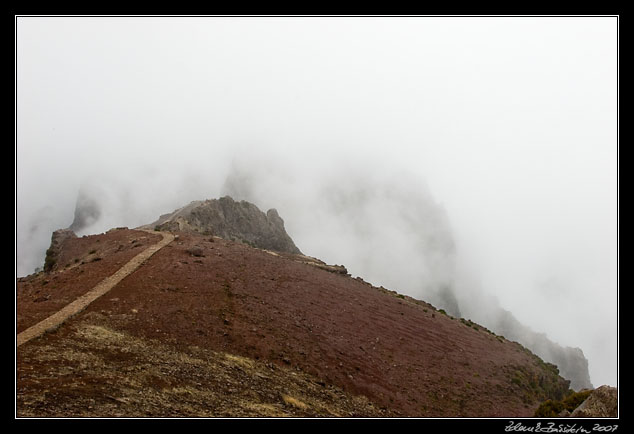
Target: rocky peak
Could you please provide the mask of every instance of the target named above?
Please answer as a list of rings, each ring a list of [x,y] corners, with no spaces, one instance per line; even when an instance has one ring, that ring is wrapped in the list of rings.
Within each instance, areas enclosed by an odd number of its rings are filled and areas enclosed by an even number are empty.
[[[79,191],[76,203],[73,222],[71,224],[68,229],[69,229],[77,233],[89,227],[99,219],[101,215],[101,209],[99,204],[92,196],[82,189]]]
[[[68,239],[76,238],[75,234],[72,230],[68,229],[60,229],[53,232],[51,239],[51,244],[49,248],[46,252],[46,256],[44,266],[44,271],[49,272],[53,270],[57,264],[57,260],[61,251],[63,243]]]
[[[225,196],[218,199],[192,202],[188,205],[169,214],[162,215],[157,221],[147,227],[160,230],[176,230],[200,233],[217,236],[231,240],[243,242],[254,247],[281,252],[299,254],[301,253],[285,230],[283,220],[275,209],[268,210],[266,214],[255,205],[246,201],[235,201],[229,196]]]

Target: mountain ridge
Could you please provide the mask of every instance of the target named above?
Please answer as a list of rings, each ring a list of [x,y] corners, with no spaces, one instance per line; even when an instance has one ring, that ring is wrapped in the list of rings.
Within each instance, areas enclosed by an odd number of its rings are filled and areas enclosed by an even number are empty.
[[[542,361],[524,347],[476,326],[466,324],[427,303],[373,285],[343,273],[333,273],[305,262],[307,256],[267,251],[243,243],[187,231],[174,231],[175,240],[151,257],[145,264],[59,329],[23,345],[18,355],[18,415],[156,415],[339,416],[530,416],[543,399],[560,399],[568,389],[569,382],[559,376],[556,367]],[[46,308],[68,298],[118,266],[129,256],[156,242],[158,235],[121,228],[96,235],[64,239],[54,270],[18,280],[18,332],[46,314]],[[216,378],[226,378],[227,384],[218,384]],[[211,402],[218,404],[215,411],[207,406]],[[44,291],[50,297],[41,300]]]
[[[276,209],[270,209],[265,213],[259,210],[256,205],[246,201],[236,201],[229,196],[224,196],[218,199],[211,199],[200,201],[193,201],[189,204],[170,213],[160,216],[157,221],[141,227],[146,229],[169,230],[175,230],[202,233],[236,241],[244,242],[255,247],[297,254],[302,254],[286,231],[283,220],[279,215]]]

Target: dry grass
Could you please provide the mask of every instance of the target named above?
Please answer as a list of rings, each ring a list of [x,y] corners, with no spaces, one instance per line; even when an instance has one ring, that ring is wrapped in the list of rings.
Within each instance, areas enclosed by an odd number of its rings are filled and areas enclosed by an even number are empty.
[[[338,416],[342,414],[381,415],[380,411],[366,399],[349,395],[332,386],[324,387],[308,375],[286,367],[274,366],[242,356],[195,347],[178,348],[155,340],[138,337],[118,330],[112,318],[92,312],[62,331],[47,335],[21,347],[18,364],[17,413],[19,417],[111,417],[116,416],[139,417],[147,416],[232,417]]]

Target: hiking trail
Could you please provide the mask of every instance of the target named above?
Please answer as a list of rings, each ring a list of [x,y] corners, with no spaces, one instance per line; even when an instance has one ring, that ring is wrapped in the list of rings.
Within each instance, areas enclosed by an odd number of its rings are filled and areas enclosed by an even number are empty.
[[[23,331],[17,335],[17,345],[18,347],[34,338],[38,337],[49,331],[53,331],[68,319],[84,310],[87,306],[108,292],[113,288],[122,280],[136,270],[147,260],[154,254],[174,240],[174,235],[166,232],[161,232],[163,239],[157,243],[152,245],[134,257],[113,274],[103,280],[86,293],[76,299],[57,312],[29,328]],[[156,234],[157,232],[150,230],[140,229],[149,233]]]

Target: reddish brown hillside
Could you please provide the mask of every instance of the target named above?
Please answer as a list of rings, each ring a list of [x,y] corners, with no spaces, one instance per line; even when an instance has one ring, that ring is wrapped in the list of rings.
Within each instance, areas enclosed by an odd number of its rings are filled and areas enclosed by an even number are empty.
[[[17,286],[17,329],[18,333],[49,316],[92,288],[105,278],[111,275],[141,251],[161,239],[160,235],[153,235],[146,232],[124,229],[126,230],[112,230],[105,234],[69,239],[64,241],[51,273],[41,273],[18,279]]]
[[[18,349],[18,415],[85,415],[277,415],[442,416],[507,417],[532,416],[539,403],[548,398],[559,399],[568,383],[556,374],[556,369],[520,346],[474,325],[447,316],[430,305],[346,276],[303,263],[307,257],[275,254],[223,239],[179,232],[177,239],[156,253],[144,265],[54,333],[28,343]],[[18,280],[18,331],[32,325],[46,313],[92,287],[130,256],[133,242],[152,243],[151,235],[137,231],[117,230],[105,234],[68,240],[63,247],[72,267],[47,274],[43,273]],[[98,240],[103,249],[101,260],[72,266],[72,258],[86,257]],[[226,360],[240,361],[237,374],[227,367]],[[49,299],[39,300],[44,291]]]

